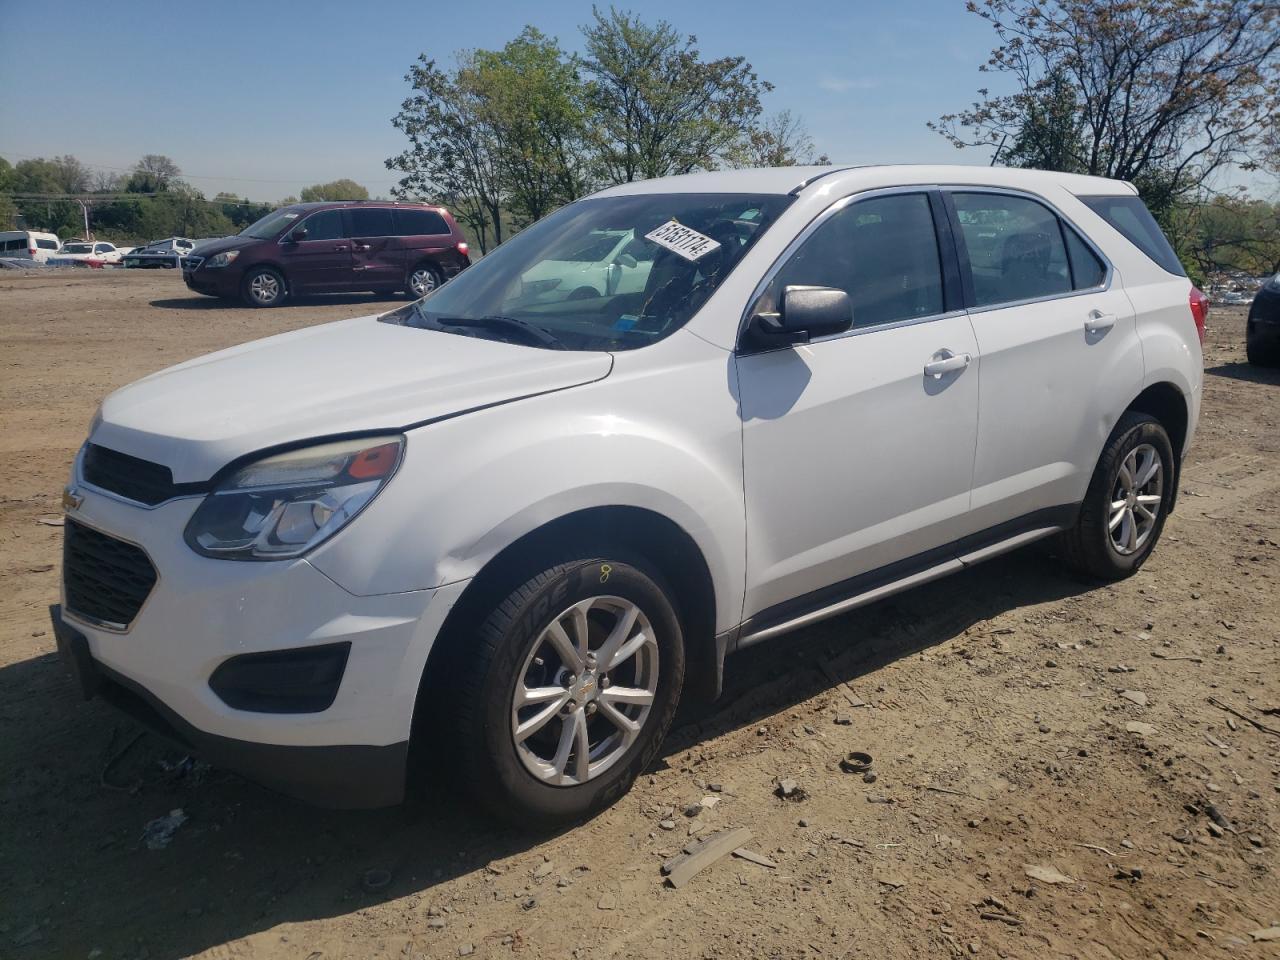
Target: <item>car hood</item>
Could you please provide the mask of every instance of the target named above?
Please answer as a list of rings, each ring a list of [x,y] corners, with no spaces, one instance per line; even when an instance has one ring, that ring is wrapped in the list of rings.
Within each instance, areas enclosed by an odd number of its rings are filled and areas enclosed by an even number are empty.
[[[278,445],[353,432],[403,430],[435,420],[599,380],[609,375],[613,360],[609,353],[554,351],[380,322],[372,316],[307,328],[235,347],[165,369],[114,392],[104,402],[90,439],[97,444],[170,467],[175,483],[204,482],[233,459]]]
[[[259,238],[240,235],[215,239],[196,244],[190,255],[206,257],[228,250],[245,247],[265,242]]]

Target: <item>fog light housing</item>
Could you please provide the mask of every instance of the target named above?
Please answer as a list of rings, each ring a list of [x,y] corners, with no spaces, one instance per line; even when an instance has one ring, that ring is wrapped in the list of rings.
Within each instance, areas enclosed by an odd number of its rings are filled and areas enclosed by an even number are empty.
[[[323,712],[333,704],[343,677],[351,645],[349,641],[295,649],[236,656],[220,664],[209,679],[209,686],[222,701],[234,709],[250,712],[279,714]]]

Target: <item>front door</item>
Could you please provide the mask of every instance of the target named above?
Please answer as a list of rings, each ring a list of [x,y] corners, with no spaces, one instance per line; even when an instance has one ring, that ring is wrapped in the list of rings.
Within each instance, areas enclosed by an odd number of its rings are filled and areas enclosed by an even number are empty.
[[[341,210],[322,210],[307,217],[294,227],[280,243],[280,258],[291,292],[298,294],[345,291],[351,289],[351,247],[345,233]]]
[[[406,268],[405,255],[393,222],[393,211],[389,208],[352,207],[348,209],[353,255],[353,289],[399,288],[404,286]]]
[[[1087,488],[1094,466],[1117,415],[1132,399],[1144,373],[1132,304],[1100,254],[1056,212],[1034,198],[1005,191],[959,189],[949,192],[958,232],[961,267],[970,286],[971,317],[982,360],[982,384],[972,506],[977,523],[985,527],[1017,521],[1051,527],[1069,523]]]
[[[748,550],[745,616],[762,625],[821,605],[847,587],[853,593],[863,576],[900,561],[933,563],[933,552],[972,532],[968,512],[978,417],[978,355],[970,320],[962,309],[953,249],[938,195],[925,190],[876,194],[849,202],[820,221],[771,281],[754,310],[771,310],[786,285],[835,286],[848,291],[854,308],[854,330],[805,345],[738,357],[737,366],[743,433]]]

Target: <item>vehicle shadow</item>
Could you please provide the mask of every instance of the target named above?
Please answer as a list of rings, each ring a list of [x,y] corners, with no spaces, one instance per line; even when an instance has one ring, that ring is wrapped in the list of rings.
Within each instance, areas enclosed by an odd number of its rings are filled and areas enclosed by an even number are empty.
[[[1265,368],[1242,362],[1229,362],[1205,369],[1205,374],[1248,382],[1275,385],[1280,385],[1280,368]]]
[[[31,955],[84,956],[97,947],[108,956],[145,951],[151,958],[181,958],[290,923],[339,917],[390,899],[406,912],[404,933],[424,936],[436,886],[469,873],[488,870],[497,895],[520,897],[529,877],[508,860],[549,838],[495,825],[477,814],[447,784],[410,814],[402,810],[343,812],[317,810],[275,795],[231,775],[182,762],[182,753],[139,728],[98,702],[80,703],[54,654],[0,668],[0,703],[6,723],[0,742],[0,806],[10,827],[0,833],[0,921],[16,945],[30,944]],[[833,678],[870,684],[881,666],[962,635],[967,628],[1009,610],[1077,595],[1088,588],[1065,577],[1050,550],[1041,544],[731,657],[726,694],[717,704],[683,711],[661,758],[743,726],[750,726],[832,688]],[[144,824],[179,807],[188,818],[165,849],[149,850],[140,840]],[[361,882],[370,870],[388,870],[391,882],[372,892]]]
[[[395,304],[407,302],[403,298],[392,295],[369,293],[344,293],[291,298],[273,310],[288,310],[300,307]],[[253,309],[236,300],[193,294],[189,296],[161,298],[149,301],[150,306],[165,309],[196,312],[208,310],[222,310],[240,308],[249,313]]]

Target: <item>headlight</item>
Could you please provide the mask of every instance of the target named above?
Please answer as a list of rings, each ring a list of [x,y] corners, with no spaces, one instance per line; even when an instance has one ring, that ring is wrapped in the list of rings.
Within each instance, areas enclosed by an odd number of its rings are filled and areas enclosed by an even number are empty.
[[[229,250],[217,254],[211,257],[204,262],[203,266],[207,268],[215,268],[228,266],[231,263],[238,257],[240,251],[236,250]]]
[[[398,436],[329,443],[272,456],[239,469],[208,496],[187,524],[185,538],[190,548],[205,556],[237,560],[268,560],[293,558],[322,543],[351,521],[391,479],[401,460],[405,439]]]

